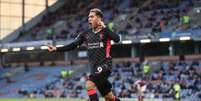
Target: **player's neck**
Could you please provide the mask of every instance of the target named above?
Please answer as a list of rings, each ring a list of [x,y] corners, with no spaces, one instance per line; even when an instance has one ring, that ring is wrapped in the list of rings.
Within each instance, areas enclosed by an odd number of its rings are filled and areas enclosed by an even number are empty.
[[[102,26],[98,26],[98,27],[92,29],[93,32],[96,33],[100,32],[103,28]]]

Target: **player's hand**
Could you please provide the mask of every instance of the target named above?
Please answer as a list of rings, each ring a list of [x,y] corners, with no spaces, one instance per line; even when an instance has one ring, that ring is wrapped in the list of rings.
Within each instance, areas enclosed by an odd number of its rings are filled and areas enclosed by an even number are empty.
[[[99,25],[103,28],[107,27],[106,26],[104,22],[100,19],[99,20]]]
[[[104,22],[102,20],[101,23],[100,23],[103,28],[107,27],[106,26]]]
[[[58,49],[54,46],[50,45],[48,45],[48,50],[49,52],[53,52],[57,50]]]

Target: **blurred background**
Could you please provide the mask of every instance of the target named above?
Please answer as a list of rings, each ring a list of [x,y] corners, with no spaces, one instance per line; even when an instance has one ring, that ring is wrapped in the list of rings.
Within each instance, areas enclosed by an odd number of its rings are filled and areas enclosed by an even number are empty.
[[[145,93],[145,98],[150,99],[175,99],[175,92],[179,92],[179,98],[184,99],[198,101],[201,97],[201,12],[201,0],[0,0],[0,88],[0,98],[67,98],[72,99],[77,98],[87,100],[88,98],[84,85],[89,69],[87,58],[87,51],[84,46],[72,51],[60,53],[48,53],[46,44],[50,44],[61,47],[71,42],[79,33],[89,28],[87,21],[88,13],[91,8],[100,8],[104,13],[104,19],[109,29],[120,35],[122,41],[118,43],[112,43],[113,71],[109,79],[112,84],[115,95],[121,98],[137,99],[136,90],[134,87],[134,81],[141,79],[146,78],[147,89]]]

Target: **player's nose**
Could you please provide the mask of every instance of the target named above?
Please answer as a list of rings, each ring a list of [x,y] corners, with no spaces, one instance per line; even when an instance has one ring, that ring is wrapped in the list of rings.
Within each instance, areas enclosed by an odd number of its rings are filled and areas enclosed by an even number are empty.
[[[91,18],[88,18],[88,22],[91,22]]]

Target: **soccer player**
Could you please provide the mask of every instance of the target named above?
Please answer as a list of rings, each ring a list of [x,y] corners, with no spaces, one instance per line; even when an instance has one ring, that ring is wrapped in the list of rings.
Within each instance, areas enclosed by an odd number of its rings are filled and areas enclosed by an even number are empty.
[[[91,28],[79,34],[75,40],[71,43],[63,47],[56,48],[55,46],[49,46],[48,51],[49,49],[49,52],[57,51],[55,52],[68,51],[74,49],[78,47],[83,43],[86,43],[86,45],[88,52],[89,63],[91,68],[91,73],[88,78],[86,82],[86,86],[89,97],[91,101],[99,101],[96,88],[100,91],[101,95],[105,98],[106,101],[121,101],[116,97],[115,97],[111,90],[112,86],[110,82],[108,80],[109,75],[110,77],[112,66],[112,59],[110,55],[111,41],[112,39],[115,43],[120,41],[120,37],[116,34],[109,30],[104,23],[103,18],[103,14],[101,10],[96,8],[90,10],[88,17],[88,22]]]
[[[146,92],[146,86],[147,88],[145,81],[143,80],[138,80],[134,83],[134,87],[137,89],[138,101],[143,101],[144,95],[145,90]]]

